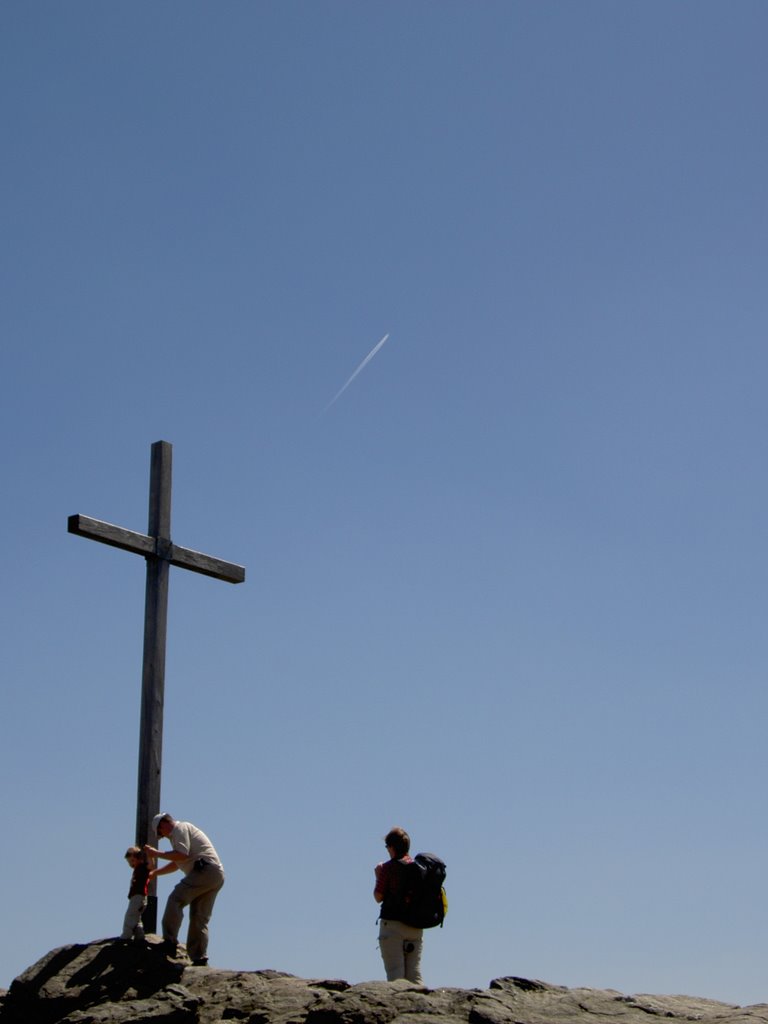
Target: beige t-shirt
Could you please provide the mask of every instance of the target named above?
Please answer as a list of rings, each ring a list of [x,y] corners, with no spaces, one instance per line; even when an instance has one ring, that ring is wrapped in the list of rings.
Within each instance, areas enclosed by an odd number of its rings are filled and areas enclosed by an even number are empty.
[[[214,864],[221,868],[222,864],[213,845],[205,833],[191,823],[180,821],[175,823],[174,827],[168,838],[174,851],[183,853],[187,855],[187,859],[177,862],[178,867],[186,874],[193,870],[195,862],[201,858],[206,861]]]

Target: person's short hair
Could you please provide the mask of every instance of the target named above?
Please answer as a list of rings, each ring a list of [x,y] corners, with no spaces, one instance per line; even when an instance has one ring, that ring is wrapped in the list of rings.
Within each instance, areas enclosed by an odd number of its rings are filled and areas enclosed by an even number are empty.
[[[143,852],[141,848],[137,846],[130,846],[126,851],[124,856],[126,860],[131,856],[143,858]]]
[[[385,838],[386,845],[394,850],[397,858],[402,858],[408,854],[410,847],[410,836],[402,827],[393,827],[387,834]]]

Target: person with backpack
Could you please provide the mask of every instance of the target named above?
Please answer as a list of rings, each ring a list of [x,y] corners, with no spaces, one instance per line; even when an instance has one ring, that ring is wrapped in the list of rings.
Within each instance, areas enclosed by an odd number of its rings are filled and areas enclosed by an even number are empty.
[[[410,865],[415,865],[409,854],[410,838],[404,828],[394,827],[386,834],[385,843],[390,859],[376,865],[374,898],[381,906],[379,922],[379,946],[388,982],[403,978],[417,984],[423,984],[421,973],[421,960],[423,937],[423,928],[407,924],[403,919],[408,917],[408,906],[412,889]]]

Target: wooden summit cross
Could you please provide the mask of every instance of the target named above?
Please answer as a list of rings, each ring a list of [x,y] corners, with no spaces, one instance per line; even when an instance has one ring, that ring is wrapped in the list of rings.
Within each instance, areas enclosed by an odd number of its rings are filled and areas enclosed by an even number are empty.
[[[68,517],[68,532],[145,556],[147,563],[143,662],[136,827],[136,845],[141,846],[150,841],[151,819],[160,812],[163,713],[169,569],[173,565],[232,583],[242,583],[245,578],[245,568],[174,544],[170,538],[172,463],[172,445],[164,440],[151,445],[151,459],[148,526],[146,535],[78,514]],[[156,887],[153,883],[144,917],[145,928],[150,932],[156,931],[157,911]]]

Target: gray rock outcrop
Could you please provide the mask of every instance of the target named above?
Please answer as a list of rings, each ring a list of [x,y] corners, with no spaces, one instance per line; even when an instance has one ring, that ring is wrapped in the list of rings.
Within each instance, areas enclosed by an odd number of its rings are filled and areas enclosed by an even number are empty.
[[[1,1024],[222,1024],[228,1020],[248,1024],[648,1024],[649,1018],[722,1024],[768,1024],[768,1003],[745,1007],[686,996],[623,995],[613,990],[573,989],[515,977],[496,978],[487,989],[423,988],[404,981],[391,983],[376,981],[352,985],[342,980],[310,980],[271,970],[247,972],[190,966],[183,954],[169,959],[160,944],[136,945],[106,940],[54,949],[12,982],[9,992],[0,995]]]

